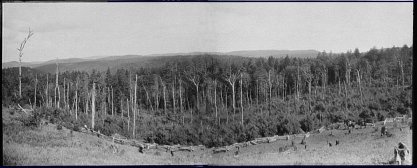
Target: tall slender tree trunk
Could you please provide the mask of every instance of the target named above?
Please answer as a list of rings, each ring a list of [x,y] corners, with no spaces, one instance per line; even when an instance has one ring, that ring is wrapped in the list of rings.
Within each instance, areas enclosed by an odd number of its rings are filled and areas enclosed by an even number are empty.
[[[244,116],[243,112],[244,114],[243,107],[243,98],[242,85],[243,87],[242,82],[243,75],[241,72],[240,77],[241,75],[240,80],[240,99],[241,113],[241,123],[243,127],[243,114]]]
[[[114,115],[114,91],[111,85],[111,104],[112,118]]]
[[[58,103],[58,108],[60,108],[60,99],[61,101],[60,97],[61,99],[60,94],[60,89],[59,84],[57,88],[58,94],[58,100],[57,105]]]
[[[361,103],[363,104],[364,102],[363,101],[362,92],[361,83],[361,79],[359,70],[355,70],[357,71],[357,78],[359,91]]]
[[[232,92],[232,103],[233,115],[232,120],[234,123],[235,119],[235,110],[236,112],[235,107],[235,103],[236,105],[235,100],[235,88],[234,83],[232,84],[231,82]]]
[[[184,116],[183,110],[182,97],[182,93],[181,92],[182,88],[181,90],[182,85],[182,81],[180,79],[179,81],[179,97],[180,101],[179,99],[180,108],[180,112],[183,117],[183,119],[182,123],[184,124]]]
[[[166,109],[167,109],[166,106],[167,105],[166,100],[166,87],[164,83],[163,84],[163,92],[164,106],[164,114],[166,115],[167,114]]]
[[[176,110],[175,107],[175,86],[173,82],[172,87],[172,102],[173,108],[172,107],[173,110],[174,115]]]
[[[345,106],[346,112],[348,109],[348,105],[347,107],[348,99],[347,85],[347,84],[346,80],[344,83],[345,89]]]
[[[137,105],[137,76],[136,74],[136,78],[134,90],[134,104],[133,117],[134,115],[133,120],[133,137],[135,140],[136,125],[136,121]]]
[[[37,83],[38,79],[37,81],[37,75],[35,75],[35,88],[34,101],[34,106],[36,109],[36,105],[37,99],[36,98],[37,94],[36,90],[37,92]]]
[[[228,125],[229,120],[229,116],[228,105],[228,98],[227,93],[228,91],[226,87],[225,92],[225,100],[227,101],[225,101],[227,116],[226,115],[227,119],[226,117],[226,122]]]
[[[128,98],[126,101],[127,105],[127,109],[128,123],[128,131],[130,131],[130,113],[129,108],[130,110],[129,102]]]
[[[46,105],[48,108],[49,106],[49,96],[48,92],[49,88],[49,74],[47,74],[46,84],[47,83],[45,92],[46,98],[46,102],[47,100]]]
[[[256,108],[258,111],[259,107],[259,89],[258,78],[256,81]]]
[[[310,77],[309,82],[309,87],[308,85],[309,89],[309,105],[308,109],[310,114],[311,114],[311,85],[312,81]]]
[[[92,129],[94,130],[95,115],[95,82],[93,83],[92,96],[92,101],[91,99],[92,107]]]
[[[57,100],[56,98],[57,94],[57,92],[56,94],[57,90],[59,95],[59,91],[58,88],[59,90],[58,85],[59,74],[58,63],[58,59],[57,57],[56,64],[56,77],[55,92],[55,107],[58,107],[59,109],[59,100],[57,104]]]
[[[268,79],[269,91],[269,95],[268,110],[268,115],[269,117],[271,113],[271,109],[272,93],[272,89],[271,76],[270,78],[271,74],[271,70],[269,70],[268,73]]]
[[[63,100],[64,106],[63,104],[64,108],[63,106],[64,110],[66,107],[66,78],[64,78],[63,85]]]
[[[19,58],[19,78],[18,76],[19,80],[19,98],[22,98],[21,89],[22,91],[21,86],[21,77],[22,79],[21,70],[21,55]]]
[[[78,79],[76,82],[75,98],[75,105],[76,103],[75,108],[75,117],[77,121],[78,119]]]
[[[215,113],[215,122],[219,121],[218,120],[218,116],[217,101],[217,97],[216,93],[217,89],[217,82],[218,81],[214,80],[214,99]]]

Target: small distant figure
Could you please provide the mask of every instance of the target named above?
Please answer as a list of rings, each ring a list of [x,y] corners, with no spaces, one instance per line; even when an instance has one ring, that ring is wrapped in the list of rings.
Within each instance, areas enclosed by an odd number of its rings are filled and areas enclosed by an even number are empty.
[[[143,153],[143,147],[141,146],[139,146],[139,152],[142,153]]]
[[[336,146],[339,145],[339,140],[336,140],[335,146],[336,144]]]
[[[404,143],[400,142],[399,141],[398,148],[395,148],[394,154],[398,154],[394,156],[396,156],[396,161],[398,161],[399,165],[402,165],[403,163],[409,155],[409,150]]]
[[[236,150],[234,154],[236,158],[239,154],[240,148],[241,147],[237,146],[236,145],[237,151]]]
[[[351,134],[351,129],[349,129],[348,132],[348,134]]]
[[[304,137],[301,142],[302,145],[305,145],[306,144],[306,140],[305,137]]]
[[[172,158],[174,155],[174,153],[171,149],[170,151]]]
[[[294,146],[294,141],[292,139],[291,145]]]
[[[381,136],[386,135],[386,133],[387,131],[385,126],[384,125],[381,129]]]
[[[305,145],[305,149],[307,149],[307,145]]]
[[[330,148],[331,146],[332,148],[332,143],[328,141],[327,142]]]

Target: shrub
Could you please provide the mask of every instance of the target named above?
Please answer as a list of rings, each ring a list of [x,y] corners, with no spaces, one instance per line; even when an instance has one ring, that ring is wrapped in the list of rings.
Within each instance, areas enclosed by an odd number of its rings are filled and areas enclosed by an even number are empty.
[[[62,126],[60,124],[58,125],[57,126],[57,130],[62,130]]]

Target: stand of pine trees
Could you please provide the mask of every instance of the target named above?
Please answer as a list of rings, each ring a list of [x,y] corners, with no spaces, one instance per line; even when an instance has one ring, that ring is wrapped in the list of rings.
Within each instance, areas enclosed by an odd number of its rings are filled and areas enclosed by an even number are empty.
[[[339,54],[321,52],[314,58],[249,58],[233,56],[202,55],[175,57],[161,67],[129,69],[117,69],[114,73],[109,70],[102,72],[94,70],[90,73],[82,71],[62,72],[57,68],[57,74],[48,74],[22,66],[21,91],[22,97],[19,96],[19,68],[2,69],[2,106],[27,105],[33,106],[38,117],[51,118],[73,129],[86,125],[91,126],[105,134],[119,133],[132,138],[139,138],[162,144],[187,144],[213,146],[220,146],[249,140],[259,137],[297,133],[301,130],[310,131],[321,126],[348,119],[369,122],[380,121],[387,117],[408,114],[411,107],[412,59],[412,47],[405,46],[381,49],[374,49],[361,53],[357,50]]]

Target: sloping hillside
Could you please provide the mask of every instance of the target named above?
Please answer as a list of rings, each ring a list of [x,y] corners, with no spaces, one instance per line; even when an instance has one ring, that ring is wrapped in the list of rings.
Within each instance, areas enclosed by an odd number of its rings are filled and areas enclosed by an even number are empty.
[[[168,62],[183,59],[189,59],[196,56],[209,55],[222,59],[227,60],[232,57],[245,57],[250,58],[267,57],[271,56],[276,57],[285,57],[285,56],[301,58],[316,57],[318,52],[314,50],[249,50],[245,51],[236,51],[223,53],[217,52],[202,52],[180,53],[156,54],[144,56],[138,55],[109,56],[92,57],[84,59],[82,58],[77,58],[59,59],[58,62],[60,71],[87,71],[91,72],[93,68],[99,71],[104,71],[110,68],[113,72],[120,68],[129,69],[135,67],[158,67],[163,65]],[[21,64],[24,66],[34,68],[43,72],[55,73],[56,69],[56,59],[44,62],[28,62]],[[12,62],[2,63],[2,68],[13,67],[18,67],[19,65],[17,61]]]
[[[296,150],[292,148],[286,151],[280,152],[280,148],[291,145],[292,140],[279,140],[274,142],[249,146],[241,148],[238,153],[236,148],[224,153],[213,153],[213,148],[190,151],[176,151],[172,157],[170,152],[162,148],[144,150],[144,153],[139,153],[137,148],[132,146],[116,144],[98,137],[87,134],[66,129],[58,130],[56,124],[49,124],[33,129],[26,127],[18,120],[25,113],[3,108],[2,112],[3,128],[3,164],[8,165],[123,165],[162,164],[166,165],[175,164],[236,165],[298,165],[302,164],[313,165],[345,164],[350,165],[375,165],[388,164],[393,156],[393,149],[400,141],[409,146],[411,160],[413,152],[411,147],[412,141],[412,132],[407,126],[403,125],[401,130],[388,125],[388,131],[394,135],[390,137],[380,135],[378,129],[380,125],[375,128],[369,127],[362,129],[354,129],[350,135],[347,130],[326,130],[318,134],[311,134],[307,141],[307,146],[300,144],[301,138],[293,139]],[[340,141],[340,145],[335,145],[336,140]],[[334,144],[329,147],[328,142]]]

